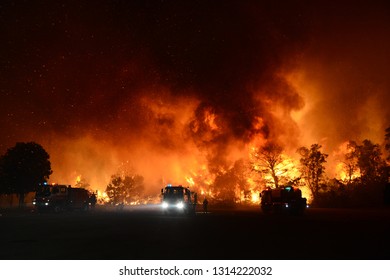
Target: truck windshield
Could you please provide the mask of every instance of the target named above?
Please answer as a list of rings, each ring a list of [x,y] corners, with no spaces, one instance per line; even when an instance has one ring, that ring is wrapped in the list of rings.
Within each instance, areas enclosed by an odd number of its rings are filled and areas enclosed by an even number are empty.
[[[51,192],[50,191],[50,187],[48,186],[42,186],[44,187],[39,187],[37,190],[36,195],[39,196],[50,196]]]
[[[178,198],[183,197],[184,192],[182,187],[167,187],[165,190],[164,197],[167,198]]]

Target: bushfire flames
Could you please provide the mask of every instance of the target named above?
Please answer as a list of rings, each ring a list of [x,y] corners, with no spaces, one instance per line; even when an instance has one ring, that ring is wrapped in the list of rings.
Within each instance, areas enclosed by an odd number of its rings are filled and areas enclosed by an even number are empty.
[[[192,120],[191,125],[192,132],[201,136],[201,143],[189,143],[184,147],[185,155],[178,158],[167,155],[166,165],[163,169],[168,170],[167,174],[161,174],[163,179],[152,182],[147,176],[152,173],[148,168],[144,175],[145,166],[142,162],[138,165],[128,160],[119,162],[117,171],[123,175],[129,172],[135,172],[145,177],[146,190],[142,198],[128,203],[132,205],[137,205],[151,203],[160,203],[160,198],[157,191],[167,183],[186,185],[193,191],[198,193],[200,199],[206,198],[212,201],[222,203],[227,201],[237,204],[255,205],[259,203],[261,191],[268,187],[275,188],[275,176],[279,186],[288,185],[295,181],[295,186],[300,188],[304,197],[306,197],[309,204],[313,201],[311,192],[305,184],[300,181],[299,160],[284,152],[280,154],[280,160],[274,165],[274,175],[263,165],[254,159],[253,155],[258,147],[266,143],[266,139],[257,139],[245,144],[237,142],[236,146],[231,143],[225,148],[213,142],[223,134],[224,123],[217,114],[206,108],[202,113],[200,119]],[[97,182],[94,178],[93,173],[89,172],[88,176],[77,175],[74,181],[76,186],[86,188],[93,192],[97,190],[98,202],[102,204],[111,201],[105,191],[109,177],[106,182]],[[358,171],[348,171],[345,162],[337,162],[334,168],[336,174],[335,178],[346,181],[359,177]],[[347,152],[345,142],[339,148],[338,157]],[[262,124],[257,117],[254,126],[258,129]],[[181,116],[181,120],[189,122],[190,118]],[[162,107],[158,110],[163,115],[166,109]],[[184,126],[180,124],[175,128],[181,130]],[[215,154],[224,151],[223,155]],[[191,149],[197,151],[192,154]],[[177,136],[179,132],[172,133]],[[172,168],[165,168],[171,166]]]
[[[306,185],[300,181],[299,160],[290,147],[290,153],[284,152],[280,154],[280,159],[274,167],[274,175],[266,171],[267,167],[255,160],[253,155],[258,148],[263,146],[270,140],[263,136],[266,125],[265,120],[259,116],[253,118],[253,128],[258,134],[249,142],[239,141],[231,136],[231,132],[221,112],[217,112],[209,106],[199,107],[194,116],[193,112],[199,102],[190,99],[174,100],[167,93],[167,99],[156,104],[149,99],[143,98],[142,105],[150,108],[151,112],[155,115],[157,124],[147,124],[145,129],[152,131],[157,127],[161,139],[154,136],[145,144],[137,145],[128,150],[107,148],[112,152],[109,157],[105,151],[107,147],[100,142],[90,138],[83,140],[78,144],[74,142],[69,143],[77,148],[81,147],[85,148],[88,144],[87,154],[93,161],[88,160],[84,157],[82,151],[74,163],[78,171],[71,170],[70,174],[77,174],[76,179],[72,180],[77,186],[87,188],[98,194],[98,202],[103,203],[109,202],[109,198],[105,190],[111,175],[115,173],[125,174],[131,172],[144,177],[145,191],[143,197],[128,204],[134,205],[160,202],[159,191],[166,184],[181,184],[189,187],[193,191],[198,193],[200,200],[205,197],[214,202],[226,202],[238,204],[259,204],[261,191],[268,187],[275,188],[275,176],[279,186],[295,183],[295,187],[299,187],[310,204],[312,200],[312,194]],[[348,152],[346,143],[342,143],[333,155],[335,163],[331,164],[327,167],[329,172],[335,174],[334,178],[347,182],[361,176],[357,170],[348,170],[345,162],[341,161],[342,156]],[[63,170],[55,175],[61,173],[63,178],[67,177]],[[176,111],[171,109],[177,106],[181,108]],[[86,168],[90,170],[81,175]],[[108,163],[101,161],[108,159]]]
[[[257,205],[260,201],[260,194],[262,190],[268,187],[273,187],[271,182],[272,178],[270,174],[264,174],[260,175],[258,171],[258,166],[252,166],[253,172],[248,172],[249,176],[244,181],[242,187],[237,181],[233,193],[232,201],[236,204]],[[214,185],[216,177],[211,174],[207,174],[204,165],[199,172],[191,172],[191,176],[183,176],[183,181],[192,191],[197,193],[202,198],[206,198],[212,201],[219,201],[221,192]],[[284,154],[282,155],[283,161],[278,164],[278,171],[276,175],[280,178],[281,183],[286,183],[299,177],[299,172],[297,168],[297,161]],[[151,203],[159,203],[160,199],[159,196],[150,197],[150,195],[128,204],[130,205],[139,205]],[[103,204],[109,202],[109,198],[106,192],[98,191],[98,201]],[[311,200],[311,195],[309,189],[303,185],[299,186],[304,196],[308,199],[309,204]],[[76,183],[80,184],[82,180],[80,175],[76,178]]]
[[[124,162],[130,174],[142,175],[144,188],[142,203],[159,195],[161,188],[168,184],[184,185],[213,201],[239,204],[259,202],[259,194],[265,187],[274,187],[276,177],[279,185],[295,183],[310,202],[311,194],[300,178],[298,148],[318,144],[328,156],[325,173],[329,179],[352,180],[360,176],[356,170],[346,169],[343,160],[333,155],[345,141],[362,142],[365,138],[382,145],[390,114],[389,98],[390,80],[389,53],[390,46],[388,6],[386,1],[355,1],[354,5],[340,1],[306,1],[287,1],[229,1],[225,6],[216,1],[184,1],[179,6],[172,1],[104,1],[105,4],[79,5],[59,5],[54,1],[44,1],[44,6],[4,5],[4,51],[0,53],[0,61],[6,62],[4,67],[0,67],[2,108],[0,112],[0,149],[3,153],[17,142],[35,141],[43,146],[50,156],[51,168],[50,182],[82,186],[99,193],[102,202],[108,199],[103,195],[113,175],[120,174]],[[282,159],[272,175],[251,162],[252,147],[262,147],[269,142],[275,142],[283,147]]]
[[[259,51],[255,46],[253,54],[242,52],[248,62],[260,57],[247,70],[239,58],[221,57],[221,70],[199,65],[200,72],[192,77],[204,77],[198,81],[192,80],[188,83],[170,83],[171,79],[160,79],[164,72],[150,65],[157,77],[146,75],[144,64],[153,63],[147,59],[124,65],[118,71],[118,78],[126,86],[128,80],[134,81],[129,90],[124,85],[119,91],[108,86],[102,89],[91,88],[91,96],[97,93],[104,108],[106,103],[116,105],[97,117],[85,123],[85,130],[70,131],[65,137],[61,132],[53,132],[55,140],[41,141],[51,156],[54,171],[52,179],[58,182],[74,182],[74,175],[83,174],[76,182],[79,186],[84,181],[93,190],[99,190],[100,201],[108,201],[104,193],[112,175],[117,173],[123,162],[127,162],[132,173],[143,177],[145,187],[143,203],[158,195],[161,188],[168,184],[185,185],[200,195],[214,201],[241,204],[257,204],[262,190],[267,187],[275,187],[275,177],[279,186],[294,183],[311,203],[311,190],[300,180],[299,161],[296,151],[299,147],[319,143],[329,155],[325,171],[331,179],[352,180],[360,175],[355,172],[346,171],[345,165],[331,153],[344,141],[370,139],[377,143],[383,134],[387,113],[379,104],[386,104],[386,88],[360,86],[354,72],[350,73],[346,57],[335,55],[335,61],[341,61],[338,71],[344,74],[335,76],[334,65],[328,63],[328,59],[310,52],[305,55],[294,53],[295,48],[285,48],[280,56],[274,52],[274,48],[261,45]],[[263,171],[264,167],[252,162],[251,155],[254,147],[261,147],[272,140],[283,146],[283,152],[273,174]],[[237,77],[229,71],[224,71],[228,69],[237,69]],[[267,63],[269,56],[277,59],[271,63]],[[358,69],[373,68],[370,64]],[[345,108],[346,103],[350,108],[347,114]],[[261,60],[263,47],[265,58]],[[347,102],[356,98],[359,102]],[[77,123],[85,121],[81,116]],[[373,84],[365,80],[362,84]],[[232,54],[238,54],[235,47]],[[138,84],[134,80],[144,81]]]

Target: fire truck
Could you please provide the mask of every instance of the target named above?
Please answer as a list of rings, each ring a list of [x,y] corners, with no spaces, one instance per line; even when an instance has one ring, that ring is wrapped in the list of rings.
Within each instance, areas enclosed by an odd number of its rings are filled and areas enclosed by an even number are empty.
[[[38,187],[33,203],[38,211],[51,211],[58,212],[76,210],[88,210],[92,202],[90,194],[88,191],[82,188],[73,188],[69,185],[49,185],[45,184]]]
[[[196,200],[196,193],[192,192],[187,188],[180,185],[176,186],[168,185],[163,189],[161,191],[162,199],[162,203],[161,203],[164,214],[174,213],[189,214],[187,215],[195,214]]]
[[[261,199],[261,208],[264,213],[277,212],[287,212],[291,214],[299,215],[303,214],[307,206],[306,198],[302,198],[302,193],[300,189],[289,186],[285,186],[274,189],[268,188],[262,191],[260,195]]]

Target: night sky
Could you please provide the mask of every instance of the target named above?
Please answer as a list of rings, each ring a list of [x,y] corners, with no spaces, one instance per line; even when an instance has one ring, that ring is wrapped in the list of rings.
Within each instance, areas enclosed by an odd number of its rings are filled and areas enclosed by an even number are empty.
[[[383,140],[385,128],[390,126],[389,92],[390,88],[390,8],[386,1],[0,1],[0,149],[2,153],[17,142],[35,141],[43,145],[52,158],[53,179],[66,182],[81,174],[98,187],[103,188],[111,174],[128,162],[151,184],[170,179],[180,179],[197,165],[205,164],[210,171],[213,166],[229,165],[229,158],[239,159],[247,145],[259,139],[271,139],[284,143],[287,149],[294,150],[300,146],[320,142],[330,153],[347,140],[362,140],[368,138],[379,143]]]

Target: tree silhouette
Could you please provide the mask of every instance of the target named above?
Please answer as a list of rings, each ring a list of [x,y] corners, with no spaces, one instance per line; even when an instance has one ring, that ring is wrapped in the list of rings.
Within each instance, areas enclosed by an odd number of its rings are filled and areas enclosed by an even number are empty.
[[[277,189],[279,186],[279,177],[288,171],[283,164],[283,155],[282,157],[283,148],[277,144],[272,142],[267,142],[264,146],[255,148],[251,155],[253,159],[252,162],[255,171],[264,174],[269,174],[272,178],[272,183]]]
[[[138,202],[143,194],[145,188],[144,187],[144,179],[142,176],[134,174],[135,175],[129,175],[124,177],[123,181],[123,185],[125,196],[125,202],[129,204],[136,202]]]
[[[390,161],[390,127],[388,127],[387,129],[386,127],[385,134],[385,150],[387,151],[387,155],[388,155],[386,159],[389,161]]]
[[[214,195],[213,199],[217,200],[226,204],[231,204],[236,202],[237,197],[236,192],[245,191],[248,187],[247,178],[245,175],[246,166],[243,160],[237,160],[232,167],[225,171],[221,171],[217,173],[213,184],[210,186],[213,191]]]
[[[141,197],[144,191],[144,182],[143,184],[144,179],[142,176],[134,174],[132,175],[122,175],[116,174],[111,176],[110,182],[106,188],[106,192],[109,199],[109,203],[111,203],[115,205],[119,203],[130,204],[138,201]]]
[[[15,193],[19,194],[19,206],[22,207],[24,203],[24,197],[27,192],[34,191],[39,184],[47,181],[52,172],[51,168],[51,164],[49,160],[49,155],[42,146],[34,142],[25,143],[21,142],[8,150],[1,158],[0,165],[1,163],[1,171],[0,173],[2,177],[0,190],[4,193]]]
[[[325,169],[324,164],[326,163],[326,159],[328,155],[321,152],[320,150],[322,146],[318,144],[313,144],[310,149],[306,147],[299,148],[297,152],[301,155],[300,163],[301,165],[301,172],[302,178],[304,178],[306,183],[313,195],[313,200],[317,200],[319,191],[321,181],[323,177]]]
[[[349,141],[347,145],[347,150],[348,152],[344,155],[344,159],[343,163],[344,165],[344,169],[347,175],[347,180],[344,180],[348,183],[351,183],[358,176],[360,176],[360,172],[358,162],[359,155],[359,151],[357,143],[354,141]]]
[[[112,174],[110,183],[107,185],[106,189],[105,193],[106,192],[109,199],[109,203],[115,204],[120,203],[122,203],[124,200],[123,192],[122,187],[122,178],[118,175],[113,175]]]
[[[389,172],[389,167],[387,163],[384,159],[380,145],[374,143],[366,139],[360,144],[354,141],[349,141],[347,147],[348,151],[345,155],[344,167],[349,177],[347,181],[346,181],[348,188],[344,189],[344,193],[349,195],[349,199],[343,203],[360,206],[367,205],[378,205],[383,202],[383,198],[387,199],[387,193],[383,194],[387,187]]]
[[[356,165],[360,172],[360,180],[364,183],[368,183],[378,181],[386,181],[388,176],[388,168],[386,162],[382,158],[382,153],[379,145],[373,143],[369,140],[365,139],[362,143],[362,145],[359,145],[352,141],[350,141],[351,145],[353,148],[352,153],[348,155],[356,162]]]

